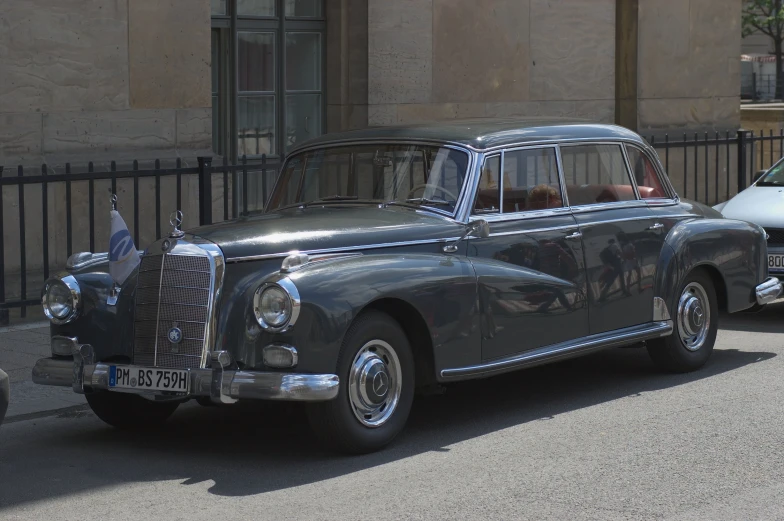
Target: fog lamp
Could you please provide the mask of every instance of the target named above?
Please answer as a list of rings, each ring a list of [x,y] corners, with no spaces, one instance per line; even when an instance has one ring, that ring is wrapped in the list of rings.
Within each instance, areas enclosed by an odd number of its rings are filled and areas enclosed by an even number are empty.
[[[294,347],[282,344],[272,344],[263,348],[263,361],[266,366],[276,368],[286,368],[295,367],[298,361],[297,351]]]

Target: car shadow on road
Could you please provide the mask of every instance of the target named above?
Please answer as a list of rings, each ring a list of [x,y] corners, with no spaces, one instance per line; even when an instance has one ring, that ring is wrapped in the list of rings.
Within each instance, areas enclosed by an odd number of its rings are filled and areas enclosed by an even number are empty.
[[[784,333],[784,300],[779,300],[766,306],[760,312],[744,312],[727,315],[723,315],[720,319],[720,328],[726,330],[745,331],[759,333]]]
[[[391,446],[381,452],[363,456],[347,457],[328,453],[317,447],[300,408],[287,406],[236,405],[228,408],[183,406],[161,430],[142,434],[117,431],[103,425],[88,412],[79,413],[83,418],[48,419],[46,431],[29,428],[9,445],[0,443],[0,482],[0,505],[8,506],[65,495],[70,495],[95,488],[120,486],[126,483],[182,480],[182,486],[211,481],[210,493],[223,496],[246,496],[304,485],[342,476],[431,451],[448,451],[451,445],[503,429],[549,419],[571,411],[705,379],[773,358],[775,353],[716,349],[709,363],[699,371],[686,374],[662,374],[654,368],[643,348],[607,350],[593,355],[487,379],[453,384],[445,395],[416,399],[406,430]]]

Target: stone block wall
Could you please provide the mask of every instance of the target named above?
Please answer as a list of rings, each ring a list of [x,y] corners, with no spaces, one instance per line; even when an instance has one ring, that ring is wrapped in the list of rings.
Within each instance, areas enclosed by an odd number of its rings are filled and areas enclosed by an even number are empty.
[[[402,0],[394,2],[368,0],[368,125],[382,125],[438,119],[509,116],[575,116],[610,122],[614,120],[615,0]]]
[[[142,159],[165,155],[193,156],[211,148],[210,50],[210,0],[0,0],[0,166],[62,164],[68,161]]]
[[[639,0],[638,83],[638,127],[641,132],[684,130],[692,131],[737,129],[740,118],[740,61],[741,35],[740,20],[742,0]]]
[[[109,170],[109,161],[116,160],[120,169],[129,168],[131,159],[141,159],[141,167],[150,167],[155,157],[169,165],[180,156],[186,165],[194,165],[196,156],[211,150],[210,45],[210,0],[0,0],[0,162],[5,176],[17,174],[17,165],[24,165],[25,175],[37,175],[43,162],[49,164],[49,173],[64,173],[64,163],[73,162],[73,171],[85,170],[87,161],[94,161],[96,171]],[[43,268],[43,198],[40,185],[27,185],[24,190],[26,268],[28,275],[28,298],[39,293]],[[20,295],[20,200],[17,186],[2,187],[4,261],[7,298]],[[64,266],[67,255],[65,183],[50,183],[47,188],[49,264],[52,269]],[[88,182],[72,182],[73,252],[89,250]],[[109,215],[108,181],[95,181],[95,250],[104,252],[108,247]],[[154,226],[148,219],[155,214],[155,179],[147,178],[139,181],[141,223],[139,247],[145,247],[156,238]],[[194,176],[185,176],[182,183],[185,224],[193,227],[198,221],[197,181]],[[161,215],[164,234],[168,228],[168,215],[176,206],[175,177],[161,179]],[[133,180],[118,180],[120,210],[133,233]],[[215,216],[222,215],[222,185],[215,180]]]

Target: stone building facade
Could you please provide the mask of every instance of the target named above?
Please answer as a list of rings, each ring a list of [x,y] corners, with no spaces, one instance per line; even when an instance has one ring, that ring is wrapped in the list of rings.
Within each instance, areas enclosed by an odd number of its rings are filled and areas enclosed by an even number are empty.
[[[275,15],[298,3],[320,6],[313,12],[325,25],[322,62],[323,78],[319,131],[434,119],[514,115],[570,115],[623,124],[646,132],[670,129],[735,129],[739,124],[740,0],[322,0],[98,0],[0,0],[0,165],[32,164],[140,157],[190,157],[210,151],[213,131],[211,86],[212,60],[210,31],[219,27],[224,12],[233,38],[249,22],[231,11],[254,14],[268,4]],[[242,111],[235,98],[226,102],[228,112]],[[237,60],[237,48],[229,49],[226,60]]]
[[[21,164],[33,172],[46,162],[52,172],[61,172],[65,161],[81,167],[93,160],[97,169],[108,169],[108,161],[180,160],[191,166],[198,155],[223,156],[234,162],[241,153],[280,155],[302,138],[327,131],[437,119],[506,116],[571,116],[621,124],[649,135],[672,131],[735,130],[739,124],[740,0],[0,0],[0,163],[7,174]],[[2,188],[5,255],[6,297],[16,294],[14,273],[20,272],[18,192],[14,185]],[[27,272],[42,272],[42,192],[38,185],[25,188]],[[52,183],[48,189],[50,266],[63,266],[66,259],[64,183]],[[72,186],[73,251],[89,250],[88,188],[85,181]],[[140,248],[155,240],[153,179],[140,179]],[[96,182],[94,245],[100,252],[108,245],[108,182]],[[197,220],[196,181],[190,177],[182,182],[186,229]],[[118,180],[121,211],[133,230],[132,180]],[[174,203],[174,179],[162,179],[160,209],[164,227]],[[216,215],[222,214],[223,185],[214,189]],[[250,191],[258,191],[258,178],[251,178]]]

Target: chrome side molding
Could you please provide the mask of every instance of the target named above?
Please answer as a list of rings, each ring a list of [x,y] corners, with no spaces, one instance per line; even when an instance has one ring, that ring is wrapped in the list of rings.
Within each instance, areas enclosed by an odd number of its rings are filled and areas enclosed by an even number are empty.
[[[508,372],[565,358],[612,347],[616,347],[670,335],[673,331],[673,323],[670,319],[588,336],[577,340],[573,340],[536,349],[514,356],[466,367],[445,369],[439,373],[443,381],[475,378]]]

